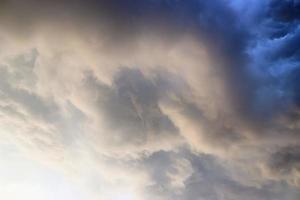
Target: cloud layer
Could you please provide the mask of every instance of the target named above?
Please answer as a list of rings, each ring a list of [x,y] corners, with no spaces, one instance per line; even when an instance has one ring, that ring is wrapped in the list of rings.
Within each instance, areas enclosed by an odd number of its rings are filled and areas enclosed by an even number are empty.
[[[300,177],[299,72],[300,55],[298,46],[300,35],[299,19],[300,4],[297,0],[266,1],[218,0],[211,1],[119,0],[22,1],[6,0],[0,2],[0,116],[1,138],[5,141],[0,147],[14,146],[30,159],[61,172],[73,182],[92,199],[175,199],[236,200],[240,199],[291,200],[299,198]]]

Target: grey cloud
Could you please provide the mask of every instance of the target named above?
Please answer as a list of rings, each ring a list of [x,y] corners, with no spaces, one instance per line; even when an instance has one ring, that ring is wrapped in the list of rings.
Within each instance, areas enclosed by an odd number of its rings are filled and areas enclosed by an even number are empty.
[[[39,51],[34,49],[28,56],[22,56],[9,60],[1,66],[0,94],[1,100],[10,102],[0,106],[2,116],[25,117],[19,108],[24,109],[26,114],[44,125],[54,125],[58,130],[55,134],[59,135],[57,140],[58,146],[72,138],[92,140],[96,137],[95,147],[101,149],[103,140],[106,145],[115,147],[121,152],[126,151],[125,146],[141,147],[137,153],[145,152],[144,146],[160,142],[163,146],[149,151],[151,155],[144,161],[143,165],[154,183],[148,190],[163,196],[162,199],[267,199],[297,199],[286,193],[295,191],[292,187],[279,182],[287,180],[292,185],[298,185],[289,181],[298,172],[299,158],[298,145],[280,149],[280,147],[299,143],[299,47],[299,4],[295,1],[267,1],[265,9],[251,11],[255,17],[252,22],[243,23],[243,16],[231,8],[226,1],[180,1],[94,0],[82,1],[78,0],[64,1],[0,1],[4,6],[1,10],[1,25],[4,33],[19,38],[42,36],[47,41],[52,33],[46,34],[47,30],[60,30],[59,35],[70,27],[70,33],[78,34],[81,40],[87,42],[87,47],[102,54],[107,53],[118,57],[121,50],[125,56],[138,50],[142,42],[141,37],[158,39],[168,47],[168,52],[158,51],[170,55],[179,38],[195,37],[198,45],[202,45],[212,64],[206,67],[211,71],[204,86],[213,91],[216,80],[221,80],[222,99],[217,95],[207,96],[196,88],[201,88],[198,81],[192,81],[180,71],[178,77],[162,69],[168,68],[155,62],[157,71],[147,74],[142,66],[120,67],[126,64],[116,62],[120,68],[112,77],[111,83],[105,83],[98,77],[101,66],[85,66],[88,72],[83,75],[79,73],[70,94],[64,94],[59,97],[68,103],[66,107],[56,103],[54,99],[46,99],[35,91],[35,84],[40,84],[38,75],[33,70]],[[239,163],[246,168],[244,161],[233,156],[253,157],[253,167],[257,165],[254,154],[268,154],[270,160],[267,167],[274,172],[273,177],[279,177],[278,182],[269,183],[269,176],[260,187],[249,186],[232,179],[215,161],[220,155],[212,151],[210,156],[186,154],[182,155],[169,151],[160,151],[166,143],[181,152],[171,144],[183,143],[188,145],[199,137],[202,141],[195,144],[199,152],[205,148],[200,145],[206,145],[213,149],[218,149],[229,161]],[[173,188],[171,177],[178,175],[175,160],[185,160],[192,166],[193,175],[183,178],[184,188]],[[91,107],[89,112],[96,113],[96,118],[79,105],[78,100]],[[170,106],[177,116],[164,111],[164,107]],[[209,113],[208,104],[218,105],[214,109],[215,113]],[[187,120],[189,126],[180,127],[180,122]],[[234,149],[239,152],[232,152],[230,158],[225,151]],[[61,112],[66,109],[70,117],[66,118]],[[151,52],[145,51],[147,56],[152,60]],[[196,133],[194,138],[188,134],[192,131]],[[44,70],[48,66],[40,66],[40,70]],[[81,131],[84,136],[74,135]],[[279,153],[269,155],[271,150]],[[67,75],[63,81],[70,81]],[[61,47],[57,44],[53,44],[54,48]],[[183,52],[190,55],[194,52]],[[88,129],[95,124],[94,129]],[[181,192],[172,192],[176,189]],[[86,96],[80,94],[87,92]]]
[[[99,114],[103,115],[106,127],[110,134],[111,142],[118,144],[125,144],[143,145],[149,140],[156,140],[165,136],[171,140],[176,139],[179,135],[177,128],[169,118],[161,110],[159,106],[160,94],[159,88],[151,80],[146,78],[141,71],[135,69],[121,68],[119,72],[114,76],[113,85],[109,86],[102,83],[90,74],[84,79],[84,84],[86,88],[97,94],[95,102],[95,109],[98,109]]]
[[[25,146],[30,148],[38,155],[45,153],[55,161],[62,158],[66,149],[68,149],[68,145],[72,144],[77,138],[76,133],[81,129],[79,125],[69,123],[78,123],[79,120],[83,122],[84,118],[81,112],[70,103],[62,110],[61,106],[52,98],[47,98],[39,94],[36,88],[39,80],[36,70],[36,63],[38,59],[38,51],[34,49],[15,55],[11,55],[1,60],[0,69],[0,114],[1,118],[0,123],[1,127],[4,131],[4,135],[8,133],[20,143],[21,148]]]
[[[2,64],[0,69],[1,73],[0,87],[2,95],[3,100],[7,99],[9,104],[16,104],[20,106],[26,110],[29,114],[35,117],[43,120],[47,122],[55,121],[57,116],[58,109],[57,105],[53,102],[44,99],[38,95],[34,94],[30,89],[34,87],[36,78],[33,70],[37,53],[34,49],[29,56],[29,59],[25,60],[25,55],[20,55],[15,58],[11,59],[11,61],[6,64]]]
[[[300,168],[300,147],[298,146],[287,146],[289,147],[282,148],[273,154],[272,155],[270,160],[268,164],[269,169],[270,168],[271,172],[277,174],[282,175],[287,177],[288,181],[292,182],[291,183],[299,186],[300,182],[299,172]]]
[[[237,130],[236,131],[234,126],[226,125],[226,119],[223,118],[225,117],[221,115],[217,117],[215,118],[217,119],[209,119],[202,111],[201,113],[201,108],[200,108],[196,106],[191,103],[185,102],[183,102],[182,113],[185,117],[191,120],[193,124],[199,125],[199,127],[203,127],[203,130],[200,129],[199,132],[203,132],[202,133],[206,139],[206,141],[214,145],[222,146],[222,148],[226,146],[227,147],[242,140],[243,140],[244,136]],[[238,126],[237,123],[236,126]]]
[[[154,183],[146,187],[149,194],[154,194],[154,196],[149,196],[149,199],[182,199],[201,200],[207,199],[211,200],[228,199],[236,200],[241,199],[257,199],[266,200],[275,199],[286,200],[297,199],[300,193],[298,192],[297,188],[290,188],[287,184],[278,182],[269,181],[262,185],[256,186],[246,185],[232,178],[229,172],[224,167],[223,161],[214,156],[205,154],[194,154],[186,149],[181,149],[181,152],[160,151],[155,153],[150,156],[143,159],[141,163],[149,173]],[[179,164],[175,162],[176,160],[181,161],[186,161],[190,167],[185,173],[186,176],[183,175],[183,188],[177,188],[171,185],[172,181],[169,176],[171,172],[176,174],[176,168]],[[239,171],[242,169],[236,169]]]
[[[99,31],[103,34],[104,38],[102,43],[108,52],[125,52],[129,49],[136,50],[139,44],[138,42],[140,37],[154,36],[161,39],[170,46],[186,34],[190,34],[198,39],[199,44],[204,45],[214,63],[212,70],[220,76],[226,86],[225,89],[231,104],[231,109],[235,111],[241,118],[246,118],[252,114],[250,107],[252,97],[256,86],[254,81],[247,71],[246,64],[248,57],[245,52],[250,37],[248,33],[248,29],[239,22],[235,13],[226,2],[218,0],[214,1],[199,1],[195,0],[187,2],[181,1],[135,1],[125,1],[115,0],[111,1],[101,0],[96,0],[82,1],[78,0],[68,1],[38,1],[31,0],[23,2],[9,1],[7,10],[12,12],[4,13],[11,25],[18,24],[17,19],[29,20],[29,22],[25,22],[29,27],[33,26],[33,32],[40,32],[34,29],[42,27],[43,23],[47,23],[51,27],[61,28],[54,21],[59,21],[67,26],[75,26],[74,31],[83,37],[95,37]],[[32,9],[37,10],[37,13],[28,12]],[[95,31],[96,35],[85,34]],[[9,14],[16,13],[16,19]],[[211,13],[219,13],[216,15]],[[238,82],[244,84],[236,84]]]
[[[208,155],[203,154],[198,156],[190,155],[190,160],[194,169],[194,173],[186,182],[186,192],[181,199],[225,199],[269,199],[297,199],[299,194],[296,189],[289,190],[287,186],[284,184],[272,182],[267,182],[259,187],[246,185],[235,180],[231,177],[229,172],[220,165],[221,160],[218,160],[218,158]]]

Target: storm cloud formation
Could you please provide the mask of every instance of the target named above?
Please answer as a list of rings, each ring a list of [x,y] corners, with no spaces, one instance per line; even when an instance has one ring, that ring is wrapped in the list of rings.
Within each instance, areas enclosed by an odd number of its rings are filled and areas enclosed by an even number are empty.
[[[60,1],[34,0],[2,0],[0,6],[0,131],[2,142],[0,147],[4,152],[13,147],[29,159],[60,172],[79,188],[86,196],[81,199],[138,199],[237,200],[241,199],[276,200],[295,200],[300,198],[300,49],[300,2],[296,0],[245,1],[241,0],[190,0],[64,0]],[[3,198],[12,198],[9,188],[11,183],[3,181]],[[2,163],[8,163],[3,157]]]

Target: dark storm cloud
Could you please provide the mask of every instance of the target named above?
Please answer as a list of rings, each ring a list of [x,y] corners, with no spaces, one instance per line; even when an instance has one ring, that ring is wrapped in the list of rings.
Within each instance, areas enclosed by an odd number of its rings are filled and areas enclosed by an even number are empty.
[[[279,149],[279,151],[273,154],[271,158],[270,164],[271,168],[282,173],[290,173],[293,168],[294,168],[297,170],[299,170],[300,165],[300,147],[298,146],[290,146],[285,148]]]
[[[257,91],[262,87],[256,79],[249,73],[247,64],[252,60],[246,52],[249,48],[249,44],[257,41],[251,31],[255,28],[241,22],[236,12],[224,1],[217,0],[213,1],[170,1],[162,0],[158,1],[118,0],[93,0],[83,1],[79,0],[49,1],[41,1],[29,0],[21,1],[4,1],[3,17],[5,26],[31,32],[46,23],[53,27],[57,22],[81,28],[79,33],[92,29],[107,33],[106,43],[116,49],[125,44],[132,49],[137,38],[149,32],[156,33],[166,40],[175,42],[180,35],[192,31],[206,47],[215,62],[214,70],[222,75],[227,86],[225,89],[231,101],[231,105],[238,115],[248,120],[255,120],[260,113],[255,113],[256,100]],[[298,18],[299,3],[295,1],[273,1],[268,4],[269,8],[260,20],[261,24],[269,19],[274,21],[266,27],[277,27],[276,32],[292,31]],[[299,57],[297,45],[299,38],[298,30],[294,30],[282,44],[279,48],[267,53],[269,58],[290,57]],[[294,23],[288,29],[281,23]],[[272,37],[273,33],[266,37]]]
[[[67,19],[62,12],[66,6],[66,12],[76,19],[78,24],[90,23],[96,26],[104,22],[104,27],[108,28],[107,33],[111,35],[108,43],[117,47],[125,43],[133,43],[139,36],[151,31],[168,40],[173,42],[182,34],[189,32],[196,34],[199,40],[205,47],[214,62],[213,71],[219,73],[225,84],[225,89],[229,99],[231,107],[237,118],[248,126],[256,137],[268,138],[269,127],[277,132],[282,130],[291,131],[285,125],[277,124],[276,116],[291,115],[290,109],[299,104],[298,76],[299,60],[299,44],[298,10],[299,4],[295,1],[270,1],[264,13],[260,13],[256,24],[243,24],[238,15],[223,1],[124,1],[114,0],[112,1],[73,1],[70,7],[67,1],[51,3],[44,2],[35,4],[42,9],[51,9],[48,13],[50,19],[62,16],[53,14],[57,12]],[[135,133],[146,133],[148,129],[158,133],[163,131],[176,132],[175,126],[171,120],[161,112],[157,103],[159,99],[155,86],[144,78],[141,73],[137,71],[124,70],[115,76],[113,89],[103,85],[101,87],[108,99],[101,107],[101,100],[99,104],[106,116],[107,126],[116,130],[122,130],[124,137],[135,138]],[[243,132],[239,128],[239,122],[232,122],[230,126],[224,125],[221,117],[213,120],[207,118],[198,106],[188,102],[181,102],[182,114],[193,121],[193,124],[200,124],[205,129],[204,138],[212,144],[220,144],[224,146],[236,143],[245,137]],[[252,74],[251,69],[251,62],[259,70],[258,74]],[[141,144],[148,136],[142,134],[136,142]],[[260,49],[254,46],[259,44],[264,50],[258,56]],[[291,62],[294,67],[286,68]],[[248,54],[250,49],[254,54]],[[292,131],[297,133],[297,127]],[[279,35],[276,39],[273,35]]]
[[[299,10],[299,2],[286,0],[287,1],[270,1],[266,10],[265,14],[262,15],[257,26],[259,31],[253,41],[255,44],[254,48],[250,46],[248,49],[253,52],[254,55],[250,55],[251,59],[250,62],[254,62],[253,68],[259,71],[257,74],[259,76],[258,81],[258,85],[253,100],[254,110],[256,106],[260,113],[269,116],[269,118],[273,118],[280,114],[285,113],[293,107],[299,105],[298,95],[299,91],[297,87],[298,83],[297,73],[298,73],[300,64],[299,45],[299,17],[297,17]]]
[[[295,99],[293,97],[295,92],[292,85],[297,85],[291,82],[290,74],[299,67],[299,49],[297,44],[299,43],[299,33],[298,20],[296,16],[288,18],[284,20],[282,18],[287,8],[292,12],[296,12],[298,4],[296,1],[269,1],[263,11],[259,11],[259,14],[255,20],[255,24],[249,24],[248,31],[253,34],[248,39],[249,43],[246,47],[249,57],[247,64],[249,69],[248,74],[256,84],[251,94],[247,106],[252,112],[254,111],[255,117],[264,120],[269,120],[289,109]]]
[[[193,0],[188,2],[173,0],[169,1],[165,0],[154,1],[150,0],[141,1],[135,0],[76,0],[48,1],[44,0],[40,1],[32,0],[21,1],[7,0],[4,4],[3,19],[8,20],[3,24],[9,27],[14,26],[21,26],[22,30],[19,31],[33,30],[43,23],[55,24],[56,20],[63,24],[79,25],[84,28],[99,28],[103,25],[110,30],[103,29],[115,39],[125,40],[134,39],[145,31],[150,31],[157,32],[163,37],[168,40],[187,31],[197,31],[210,45],[216,51],[222,56],[224,46],[227,50],[226,53],[231,55],[240,54],[246,34],[238,25],[235,14],[230,9],[225,2],[219,0],[211,1],[201,1]],[[217,15],[211,13],[218,13]],[[240,56],[233,56],[238,58]]]
[[[299,40],[299,32],[297,28],[299,5],[298,1],[270,1],[265,13],[259,15],[257,26],[271,20],[266,29],[274,30],[276,26],[276,32],[286,32],[286,38],[280,38],[281,43],[268,46],[262,56],[265,56],[267,61],[256,63],[259,69],[267,68],[266,77],[257,79],[248,71],[248,63],[257,60],[256,56],[248,55],[247,52],[253,43],[261,43],[272,38],[275,33],[266,32],[262,40],[251,30],[257,28],[252,24],[244,24],[236,12],[231,8],[227,2],[218,0],[212,1],[177,1],[173,0],[169,1],[107,0],[93,0],[83,1],[79,0],[49,1],[41,1],[29,0],[21,1],[3,1],[4,7],[2,11],[4,26],[22,32],[32,33],[44,24],[56,27],[57,22],[81,28],[82,30],[75,29],[80,33],[91,29],[106,32],[107,36],[106,40],[107,45],[117,49],[125,44],[131,49],[139,36],[152,31],[168,41],[175,42],[180,35],[191,32],[197,36],[200,42],[204,44],[213,61],[213,71],[220,74],[226,85],[225,89],[231,104],[231,108],[238,117],[255,126],[260,125],[260,119],[269,120],[273,118],[273,114],[283,113],[288,106],[289,98],[297,102],[299,97],[297,90],[297,78],[293,78],[284,74],[274,78],[270,73],[277,70],[272,67],[280,60],[289,58],[298,64],[299,50],[297,44]],[[151,93],[152,88],[146,88]],[[118,117],[117,115],[110,118]]]
[[[297,20],[300,20],[300,2],[297,0],[282,0],[284,1],[277,0],[273,0],[270,5],[271,8],[269,13],[270,13],[271,16],[277,20],[284,22],[289,22]]]
[[[147,0],[143,1],[133,0],[93,0],[83,1],[79,0],[49,1],[40,1],[30,0],[21,2],[20,1],[7,1],[6,10],[3,15],[7,26],[16,29],[20,32],[28,30],[30,33],[47,22],[50,26],[55,26],[58,21],[69,26],[76,26],[80,33],[87,31],[90,29],[106,33],[106,45],[116,50],[125,45],[129,48],[133,48],[136,41],[141,35],[154,34],[158,35],[166,41],[170,41],[176,43],[177,39],[186,33],[193,33],[206,48],[214,62],[214,71],[222,75],[227,86],[226,91],[232,102],[232,106],[241,117],[251,115],[251,109],[249,107],[255,87],[254,82],[247,72],[246,63],[248,58],[245,52],[249,38],[248,29],[247,25],[240,22],[237,15],[225,1],[218,0],[210,1],[202,1],[194,0],[190,1],[164,0],[155,1]],[[244,115],[245,111],[249,115]]]
[[[299,155],[298,148],[291,144],[299,144],[299,127],[297,124],[299,121],[299,72],[300,62],[299,45],[299,2],[291,0],[279,1],[270,1],[264,14],[262,14],[257,27],[259,31],[253,37],[254,46],[249,46],[251,62],[251,68],[255,68],[258,82],[258,85],[254,96],[252,105],[254,105],[253,109],[256,109],[258,113],[268,117],[264,118],[265,124],[258,134],[258,139],[266,136],[269,141],[271,138],[270,130],[282,134],[277,138],[283,138],[277,145],[284,146],[284,140],[289,141],[285,148],[279,148],[276,153],[270,156],[270,160],[268,164],[269,170],[280,176],[285,177],[284,179],[295,185],[299,185],[299,179],[294,171],[297,170],[299,164],[297,158]],[[285,120],[282,122],[277,121],[278,117]]]
[[[271,172],[276,174],[277,175],[285,177],[286,180],[292,184],[299,186],[300,186],[300,178],[299,174],[300,170],[300,147],[298,146],[291,146],[293,145],[282,148],[278,150],[278,151],[271,155],[271,157],[269,161],[268,166],[270,168]]]
[[[59,81],[53,77],[59,88],[62,82],[71,82],[66,91],[72,91],[70,95],[57,92],[60,88],[50,89],[51,94],[59,96],[57,99],[69,101],[75,111],[86,117],[88,122],[97,124],[89,132],[97,138],[96,146],[101,148],[103,140],[109,146],[116,146],[120,153],[126,150],[125,145],[137,147],[150,143],[171,143],[175,140],[187,140],[187,145],[195,141],[195,149],[204,151],[206,145],[213,149],[219,149],[222,153],[217,154],[213,151],[207,151],[210,155],[194,155],[190,153],[176,153],[172,151],[162,151],[163,147],[148,151],[152,154],[141,162],[154,183],[146,189],[152,192],[158,193],[167,199],[206,199],[210,200],[227,199],[280,199],[289,200],[298,198],[287,194],[295,191],[279,181],[286,181],[291,185],[299,185],[299,144],[300,68],[300,51],[299,2],[290,0],[280,1],[266,1],[264,10],[246,5],[245,13],[250,10],[255,19],[247,20],[242,11],[236,12],[229,4],[249,4],[245,1],[157,0],[56,0],[52,1],[40,0],[7,0],[1,2],[0,16],[1,34],[32,41],[28,38],[43,35],[47,45],[60,49],[65,44],[47,43],[53,33],[58,32],[54,37],[70,34],[71,42],[88,41],[86,46],[82,45],[77,48],[90,48],[96,55],[113,54],[109,59],[116,60],[113,67],[128,66],[122,67],[110,77],[104,77],[111,80],[111,84],[102,82],[101,66],[93,66],[89,63],[73,74],[62,74]],[[0,67],[0,96],[2,100],[8,99],[27,111],[29,115],[47,122],[62,121],[58,113],[60,108],[50,99],[44,99],[35,92],[34,86],[39,80],[38,73],[50,67],[41,65],[38,72],[33,70],[38,54],[34,50],[27,60],[21,56]],[[151,75],[145,73],[147,67],[123,64],[117,52],[122,51],[126,57],[142,55],[146,63],[157,58],[151,51],[137,48],[142,43],[148,45],[159,37],[160,42],[169,47],[166,52],[158,45],[157,50],[168,60],[173,48],[181,48],[178,41],[185,37],[194,37],[197,44],[206,51],[211,62],[208,66],[207,81],[194,81],[199,77],[203,78],[206,74],[185,75],[184,70],[192,70],[185,65],[178,73],[179,78],[167,71],[173,67],[171,61],[168,67],[154,61],[153,67],[161,68]],[[246,185],[235,180],[217,163],[218,157],[239,163],[245,168],[250,168],[240,157],[235,160],[234,155],[252,159],[254,168],[258,162],[253,154],[267,154],[271,151],[278,152],[269,156],[266,166],[273,176],[258,187]],[[1,112],[16,115],[22,113],[11,105],[1,107]],[[221,96],[204,93],[197,88],[208,88],[212,94],[225,93]],[[213,85],[220,85],[216,80],[221,80],[221,91],[214,91]],[[77,62],[75,54],[63,64]],[[183,50],[178,59],[194,53]],[[170,106],[173,113],[164,112],[164,107]],[[226,152],[232,149],[236,150],[230,158]],[[188,121],[187,125],[180,127],[181,121]],[[61,57],[70,52],[62,50]],[[108,68],[104,59],[102,68]],[[211,102],[213,109],[207,109]],[[90,71],[82,76],[82,71]],[[77,127],[72,122],[69,127]],[[194,131],[196,136],[188,135]],[[140,50],[146,52],[134,54]],[[73,34],[80,36],[72,38]]]

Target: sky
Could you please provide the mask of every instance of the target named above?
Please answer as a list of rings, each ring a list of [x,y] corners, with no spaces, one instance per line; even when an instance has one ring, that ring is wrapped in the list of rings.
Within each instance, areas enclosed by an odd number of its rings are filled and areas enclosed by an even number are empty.
[[[300,0],[51,0],[0,0],[0,199],[15,200],[237,200],[300,200]]]

